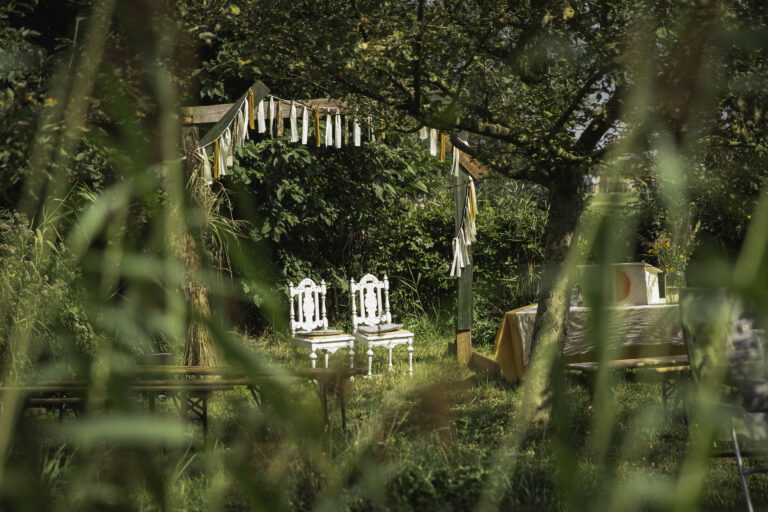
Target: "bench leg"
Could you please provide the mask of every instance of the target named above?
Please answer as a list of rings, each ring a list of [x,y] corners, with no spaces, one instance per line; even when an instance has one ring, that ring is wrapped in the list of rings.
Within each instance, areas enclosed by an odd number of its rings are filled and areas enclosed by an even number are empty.
[[[324,352],[324,358],[325,368],[327,369],[329,366],[329,353],[326,349]]]
[[[310,354],[311,368],[316,368],[316,361],[318,357],[316,353],[314,348],[312,348]]]
[[[390,373],[393,369],[392,356],[392,347],[389,347],[388,350],[388,370]]]

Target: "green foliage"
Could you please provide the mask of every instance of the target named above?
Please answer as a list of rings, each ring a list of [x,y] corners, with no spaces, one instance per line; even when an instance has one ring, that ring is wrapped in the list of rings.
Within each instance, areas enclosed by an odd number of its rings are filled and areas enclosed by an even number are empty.
[[[4,381],[28,370],[34,365],[58,360],[64,363],[63,355],[73,351],[86,359],[93,353],[96,336],[83,304],[84,298],[78,279],[79,270],[71,264],[66,247],[62,244],[54,246],[57,242],[53,232],[59,219],[51,216],[33,231],[27,218],[18,212],[0,211],[0,366],[4,370],[0,380]],[[29,336],[31,343],[29,348],[22,350],[18,344],[24,343],[21,338]]]

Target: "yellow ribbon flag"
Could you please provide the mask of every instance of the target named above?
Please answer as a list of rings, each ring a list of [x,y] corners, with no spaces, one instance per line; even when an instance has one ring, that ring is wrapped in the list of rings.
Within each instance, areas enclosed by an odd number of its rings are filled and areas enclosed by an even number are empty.
[[[319,108],[315,106],[314,109],[314,125],[315,129],[316,147],[320,147],[321,145],[320,137],[319,116]]]
[[[446,139],[446,134],[443,132],[441,132],[440,137],[441,144],[440,149],[440,155],[439,162],[445,162]]]
[[[219,140],[215,138],[214,143],[214,179],[218,179],[220,174],[219,159]]]
[[[254,102],[254,94],[252,89],[249,89],[248,94],[248,105],[249,129],[255,129],[254,116],[253,112],[255,107]]]

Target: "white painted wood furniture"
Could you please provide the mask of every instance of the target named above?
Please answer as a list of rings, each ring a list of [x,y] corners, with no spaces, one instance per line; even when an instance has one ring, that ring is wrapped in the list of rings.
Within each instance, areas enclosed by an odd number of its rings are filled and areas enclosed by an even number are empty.
[[[401,324],[392,324],[389,299],[389,283],[386,274],[382,281],[370,274],[366,274],[357,284],[353,278],[350,283],[354,337],[357,342],[365,345],[367,349],[366,354],[368,358],[368,370],[367,377],[372,376],[372,369],[373,347],[386,347],[389,357],[388,370],[393,371],[392,350],[398,345],[407,345],[409,364],[409,375],[413,375],[413,333],[403,329]]]
[[[350,367],[354,367],[354,337],[339,330],[329,330],[326,309],[326,285],[324,279],[319,286],[311,279],[305,278],[295,287],[291,281],[289,285],[290,295],[290,321],[292,336],[292,342],[296,345],[310,350],[311,368],[316,368],[317,350],[324,351],[325,367],[328,368],[329,355],[341,348],[349,350]],[[298,311],[298,320],[296,315]]]

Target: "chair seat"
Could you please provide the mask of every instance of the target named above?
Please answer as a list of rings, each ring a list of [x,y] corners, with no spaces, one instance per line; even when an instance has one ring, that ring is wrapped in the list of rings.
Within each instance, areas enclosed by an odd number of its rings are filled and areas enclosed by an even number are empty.
[[[357,330],[362,333],[367,334],[365,335],[380,334],[395,331],[401,329],[403,326],[403,324],[388,323],[382,323],[384,324],[372,325],[371,326],[363,325],[359,326]]]
[[[325,330],[303,331],[296,331],[295,334],[296,335],[304,337],[317,337],[338,335],[343,334],[343,331],[335,329],[323,329]]]
[[[294,342],[309,346],[310,344],[317,346],[339,343],[347,343],[355,339],[352,335],[341,333],[342,334],[319,336],[313,336],[299,335],[297,332],[292,338]]]

